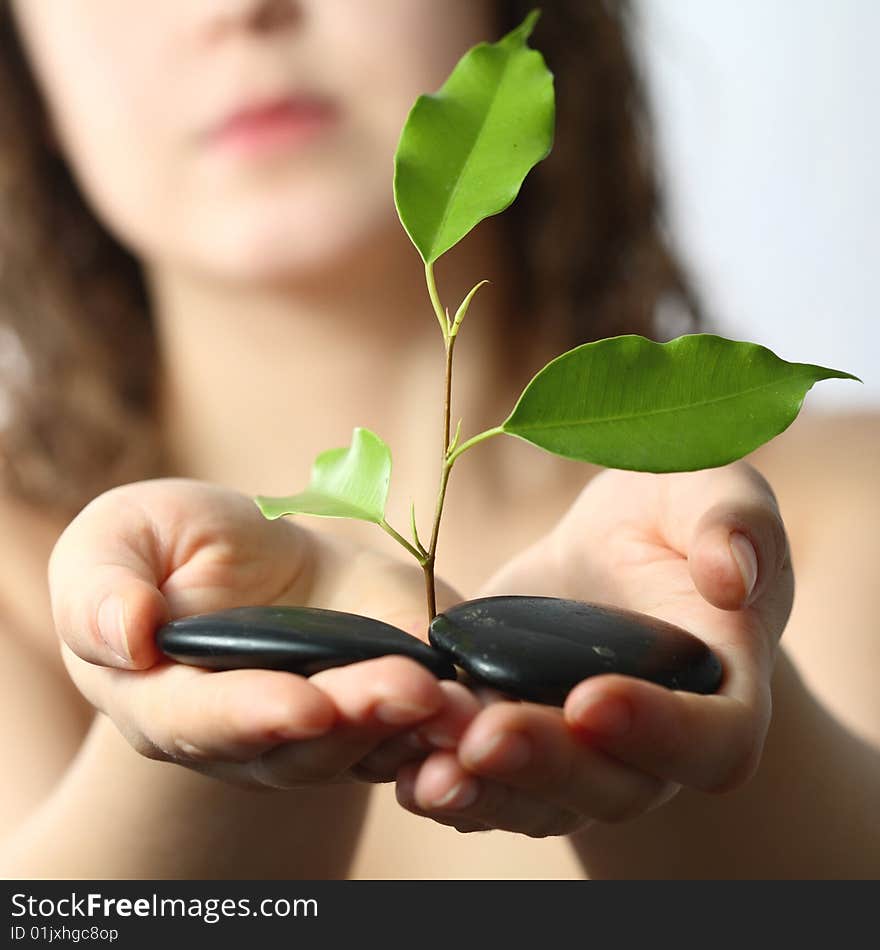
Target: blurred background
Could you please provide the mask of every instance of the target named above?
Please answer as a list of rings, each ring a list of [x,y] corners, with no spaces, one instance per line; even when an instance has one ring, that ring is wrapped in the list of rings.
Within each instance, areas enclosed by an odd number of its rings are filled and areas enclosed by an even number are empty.
[[[672,228],[720,333],[765,344],[784,358],[840,368],[862,377],[864,384],[828,379],[809,393],[806,405],[813,409],[844,409],[880,406],[880,337],[875,288],[880,266],[876,233],[880,219],[880,126],[871,96],[880,85],[880,62],[875,49],[880,29],[879,0],[737,0],[636,0],[641,23],[638,42],[654,106],[661,162],[665,169]],[[22,371],[14,340],[0,327],[0,375]],[[7,404],[0,391],[0,425],[6,420]],[[678,333],[673,318],[669,335]]]
[[[809,392],[804,407],[831,410],[880,406],[880,322],[877,318],[877,283],[880,276],[880,184],[880,129],[874,97],[880,86],[880,64],[875,43],[880,32],[880,4],[875,0],[736,0],[639,0],[641,52],[652,93],[675,233],[722,334],[763,343],[785,359],[840,368],[862,377],[864,384],[829,379]]]

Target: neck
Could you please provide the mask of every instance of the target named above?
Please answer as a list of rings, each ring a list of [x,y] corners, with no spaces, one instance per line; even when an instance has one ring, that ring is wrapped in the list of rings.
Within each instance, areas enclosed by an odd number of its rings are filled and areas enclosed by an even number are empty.
[[[286,495],[306,487],[314,457],[325,449],[348,445],[355,424],[372,429],[391,446],[394,465],[389,513],[405,520],[411,497],[418,506],[432,506],[437,484],[425,474],[438,468],[442,443],[444,350],[440,330],[430,304],[419,257],[404,235],[335,271],[330,279],[311,278],[273,286],[229,286],[175,269],[157,268],[148,273],[160,347],[160,419],[175,473],[225,484],[250,494]],[[502,330],[504,273],[493,231],[486,222],[436,266],[440,298],[453,314],[470,287],[485,276],[494,282],[476,297],[456,343],[452,426],[462,416],[462,439],[502,421],[525,382],[506,368],[498,343]],[[482,449],[485,464],[491,455]]]

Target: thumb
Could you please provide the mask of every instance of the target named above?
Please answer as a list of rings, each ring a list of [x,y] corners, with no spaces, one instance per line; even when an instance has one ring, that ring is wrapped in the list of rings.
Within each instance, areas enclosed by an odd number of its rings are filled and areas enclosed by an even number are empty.
[[[696,587],[708,602],[721,609],[736,610],[762,602],[768,595],[773,599],[779,592],[780,584],[785,584],[792,569],[787,535],[774,493],[762,475],[748,465],[742,464],[728,471],[720,471],[712,481],[706,483],[706,492],[696,494],[700,507],[690,505],[689,510],[692,514],[691,535],[687,548],[690,571]],[[681,520],[686,523],[688,519],[686,514]]]
[[[94,664],[131,669],[148,669],[162,657],[153,637],[155,628],[171,619],[167,603],[158,588],[161,567],[149,517],[139,505],[131,503],[119,488],[113,488],[89,502],[68,525],[56,541],[48,562],[48,579],[53,620],[59,637],[81,658]]]

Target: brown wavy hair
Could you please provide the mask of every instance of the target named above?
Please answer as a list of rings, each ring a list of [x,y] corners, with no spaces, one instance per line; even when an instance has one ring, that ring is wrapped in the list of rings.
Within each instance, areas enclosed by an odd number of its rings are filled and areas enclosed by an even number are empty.
[[[17,500],[71,518],[92,498],[117,484],[171,473],[155,414],[159,355],[146,291],[138,262],[102,225],[84,201],[64,161],[50,143],[43,104],[21,48],[7,3],[0,2],[0,424],[0,491]],[[655,315],[670,300],[690,321],[690,331],[700,328],[699,304],[669,243],[664,226],[646,97],[631,43],[635,24],[631,3],[623,0],[554,0],[538,22],[533,40],[555,75],[557,118],[554,151],[529,176],[516,202],[500,217],[511,257],[516,297],[524,307],[553,322],[570,346],[623,332],[659,338]],[[518,25],[532,7],[533,0],[496,0],[498,36]]]

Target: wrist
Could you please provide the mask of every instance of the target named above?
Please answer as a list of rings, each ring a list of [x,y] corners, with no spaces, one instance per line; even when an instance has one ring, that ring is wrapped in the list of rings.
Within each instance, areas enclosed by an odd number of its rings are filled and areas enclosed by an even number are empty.
[[[371,787],[356,783],[291,790],[242,788],[171,763],[147,759],[132,748],[110,719],[99,712],[78,753],[52,796],[33,812],[16,837],[4,848],[3,871],[22,877],[127,878],[345,878],[359,835]]]

